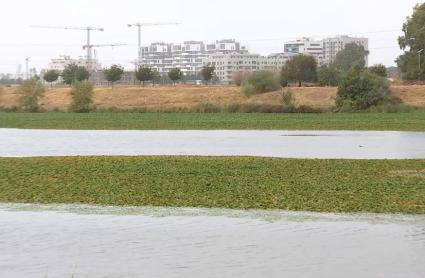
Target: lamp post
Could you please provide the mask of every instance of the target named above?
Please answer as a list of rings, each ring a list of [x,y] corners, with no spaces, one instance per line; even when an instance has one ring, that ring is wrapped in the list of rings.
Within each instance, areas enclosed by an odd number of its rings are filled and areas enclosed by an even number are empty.
[[[421,72],[422,68],[421,67],[421,55],[424,50],[425,49],[422,49],[417,52],[418,56],[419,63],[418,67],[419,69],[418,74],[418,78],[420,82],[421,80]]]

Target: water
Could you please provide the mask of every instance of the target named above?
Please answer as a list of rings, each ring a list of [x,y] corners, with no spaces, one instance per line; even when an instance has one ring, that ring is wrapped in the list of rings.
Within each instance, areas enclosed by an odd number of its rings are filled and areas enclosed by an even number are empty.
[[[215,277],[219,278],[228,277],[381,277],[390,278],[425,277],[425,216],[382,215],[364,214],[350,215],[302,213],[275,211],[243,211],[221,210],[68,206],[49,206],[0,204],[0,277],[91,277]]]
[[[0,129],[0,156],[7,157],[52,156],[84,156],[107,155],[111,156],[164,155],[236,156],[249,156],[295,158],[388,159],[425,159],[425,132],[362,132],[346,131],[80,131]]]

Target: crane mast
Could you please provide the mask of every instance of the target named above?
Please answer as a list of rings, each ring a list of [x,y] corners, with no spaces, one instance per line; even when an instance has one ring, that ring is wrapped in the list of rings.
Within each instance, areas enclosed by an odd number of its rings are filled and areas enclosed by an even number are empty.
[[[141,48],[141,29],[142,27],[159,26],[179,25],[182,23],[172,22],[158,22],[156,23],[139,23],[129,24],[126,26],[131,27],[137,27],[138,31],[138,59],[137,57],[138,65],[142,64],[141,63],[141,53],[142,55]]]

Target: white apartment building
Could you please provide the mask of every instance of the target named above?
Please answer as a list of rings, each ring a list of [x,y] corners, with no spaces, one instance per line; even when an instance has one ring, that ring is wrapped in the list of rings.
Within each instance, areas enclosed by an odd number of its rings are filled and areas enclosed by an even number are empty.
[[[369,50],[369,45],[368,38],[359,38],[347,36],[335,36],[337,37],[327,38],[323,40],[324,57],[325,63],[330,63],[334,61],[336,57],[337,53],[344,49],[347,44],[354,43],[364,46],[365,50]],[[368,59],[366,56],[366,66],[368,63]]]
[[[217,53],[248,53],[247,48],[234,40],[221,40],[213,43],[205,43],[201,41],[187,41],[180,44],[166,43],[160,42],[152,44],[148,46],[142,47],[140,60],[142,65],[146,65],[156,70],[161,73],[167,73],[174,68],[180,68],[186,76],[197,76],[202,69],[205,60],[209,55]]]
[[[285,53],[301,54],[310,55],[314,57],[319,65],[320,65],[324,64],[325,60],[325,56],[324,52],[323,41],[316,41],[310,38],[302,38],[294,41],[291,41],[284,44],[284,49]]]
[[[88,62],[86,58],[73,59],[69,56],[60,56],[62,57],[56,59],[52,59],[50,63],[49,62],[47,70],[54,70],[60,72],[62,72],[65,68],[67,66],[72,64],[76,64],[77,66],[88,67]],[[102,69],[101,64],[97,61],[99,60],[93,59],[95,60],[91,60],[92,69],[95,71],[98,71]]]
[[[233,82],[234,75],[239,72],[251,72],[261,70],[279,71],[294,54],[288,53],[280,53],[267,56],[262,56],[258,54],[240,53],[233,53],[225,53],[227,54],[218,53],[210,55],[205,59],[204,65],[210,65],[215,67],[215,74],[221,83],[229,84]]]

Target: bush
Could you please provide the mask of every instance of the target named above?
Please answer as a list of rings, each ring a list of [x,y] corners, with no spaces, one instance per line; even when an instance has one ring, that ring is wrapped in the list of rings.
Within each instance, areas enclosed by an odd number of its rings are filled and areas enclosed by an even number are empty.
[[[40,110],[39,101],[43,97],[45,92],[45,88],[40,81],[34,79],[30,79],[24,81],[22,85],[18,88],[18,92],[20,96],[19,103],[20,109],[27,112],[37,112]]]
[[[319,68],[317,73],[318,75],[318,81],[320,85],[325,86],[337,86],[340,82],[342,74],[340,70],[336,67],[333,65],[324,65]]]
[[[352,68],[342,80],[338,88],[336,103],[337,107],[341,110],[364,110],[374,106],[381,105],[392,102],[388,82],[383,78],[366,69],[356,68]]]
[[[269,92],[274,91],[280,88],[280,82],[279,78],[275,73],[268,71],[257,71],[249,75],[247,79],[244,83],[242,87],[242,91],[245,95],[250,96],[254,94]]]
[[[92,109],[93,85],[92,83],[85,81],[87,82],[78,82],[73,84],[71,92],[72,99],[72,103],[70,109],[71,111],[76,112],[82,113],[84,112],[88,112]]]
[[[286,89],[281,95],[281,99],[282,103],[285,107],[294,107],[295,105],[295,96],[294,98],[292,91],[290,89]]]

